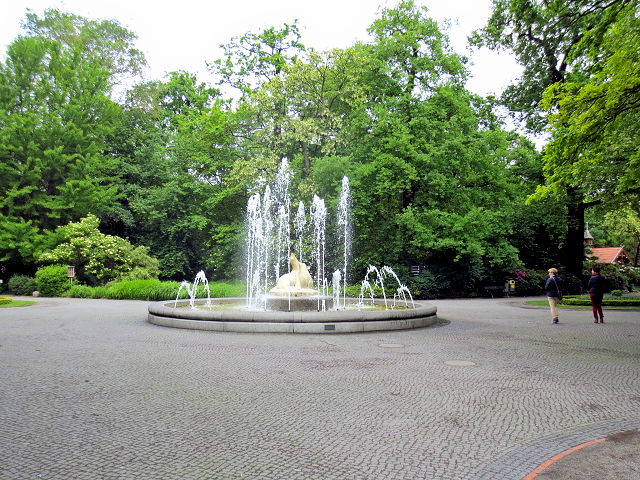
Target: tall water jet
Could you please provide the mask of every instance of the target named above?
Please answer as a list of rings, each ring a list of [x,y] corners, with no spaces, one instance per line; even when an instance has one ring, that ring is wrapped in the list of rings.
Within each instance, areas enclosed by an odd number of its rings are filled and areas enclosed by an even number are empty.
[[[343,270],[342,281],[344,286],[343,299],[343,306],[346,305],[346,292],[347,282],[348,262],[351,252],[351,218],[350,220],[351,204],[350,189],[348,177],[344,176],[342,180],[342,185],[340,197],[338,205],[338,224],[340,228],[339,231],[339,236],[342,240],[343,250]]]
[[[274,258],[275,274],[276,278],[280,278],[280,269],[283,261],[287,262],[285,266],[288,272],[289,260],[291,252],[290,202],[289,188],[292,176],[292,172],[289,167],[288,161],[285,157],[282,161],[276,176],[273,194],[273,202],[278,225],[276,234],[274,250]]]
[[[297,213],[294,219],[294,226],[296,233],[296,238],[298,246],[298,259],[302,261],[303,257],[302,255],[303,243],[303,239],[305,235],[306,231],[307,219],[304,205],[302,201],[300,201],[298,207]]]
[[[324,284],[325,278],[324,274],[325,248],[326,243],[325,238],[325,231],[327,210],[323,199],[314,194],[311,209],[311,215],[313,222],[313,259],[316,264],[316,288],[324,294]]]
[[[247,269],[246,274],[247,306],[252,305],[255,298],[258,294],[261,275],[261,268],[263,245],[264,240],[262,214],[261,199],[259,193],[255,193],[249,199],[247,206]]]

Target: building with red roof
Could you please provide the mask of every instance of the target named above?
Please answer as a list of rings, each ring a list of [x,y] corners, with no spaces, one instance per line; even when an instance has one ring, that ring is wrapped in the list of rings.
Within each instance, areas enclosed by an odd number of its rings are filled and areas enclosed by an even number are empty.
[[[631,264],[631,260],[623,246],[619,246],[619,247],[591,248],[591,254],[587,255],[598,263],[605,264],[627,265]]]

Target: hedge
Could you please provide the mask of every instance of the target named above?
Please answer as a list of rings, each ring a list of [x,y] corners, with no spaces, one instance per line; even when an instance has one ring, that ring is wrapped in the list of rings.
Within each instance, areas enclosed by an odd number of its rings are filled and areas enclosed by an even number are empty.
[[[12,300],[12,298],[2,296],[4,297],[0,297],[0,304],[10,303]]]
[[[181,284],[173,281],[147,280],[134,280],[118,282],[106,287],[90,287],[79,285],[72,287],[69,292],[69,296],[77,298],[95,298],[141,300],[155,301],[175,299]],[[211,298],[245,296],[245,286],[241,284],[234,284],[217,282],[209,284]],[[197,298],[206,298],[207,293],[203,285],[198,285]],[[180,299],[189,299],[188,291],[183,287],[180,292]]]
[[[618,298],[604,297],[603,299],[602,306],[623,306],[636,307],[640,308],[640,297],[626,297]],[[564,305],[572,305],[587,306],[591,305],[590,299],[587,297],[564,297],[561,303]]]

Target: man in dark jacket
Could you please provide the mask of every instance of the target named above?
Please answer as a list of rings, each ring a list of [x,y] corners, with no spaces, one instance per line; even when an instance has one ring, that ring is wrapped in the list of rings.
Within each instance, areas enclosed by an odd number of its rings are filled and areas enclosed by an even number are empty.
[[[601,324],[604,323],[603,317],[602,304],[603,295],[607,285],[606,278],[600,274],[600,267],[595,265],[592,269],[592,275],[589,280],[587,288],[590,296],[592,306],[592,310],[594,318],[594,323],[598,323],[598,317]]]
[[[545,291],[550,305],[552,321],[555,324],[559,323],[558,316],[558,310],[557,305],[562,296],[562,288],[564,281],[557,274],[558,270],[554,268],[548,269],[549,277],[545,284]]]

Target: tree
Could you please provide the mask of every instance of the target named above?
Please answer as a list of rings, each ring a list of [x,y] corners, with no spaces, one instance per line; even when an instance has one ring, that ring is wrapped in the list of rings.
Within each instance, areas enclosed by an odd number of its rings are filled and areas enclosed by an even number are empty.
[[[27,13],[23,27],[28,36],[49,39],[61,45],[63,49],[74,50],[78,52],[85,61],[96,62],[108,72],[112,85],[117,85],[125,79],[140,75],[146,63],[143,53],[134,47],[134,42],[137,37],[130,31],[120,25],[117,21],[111,20],[96,21],[53,9],[46,9],[42,18],[33,13]]]
[[[637,267],[640,259],[640,205],[638,201],[634,201],[623,205],[617,209],[607,212],[604,219],[603,226],[606,227],[609,237],[613,241],[612,245],[624,245],[632,258],[633,265]]]
[[[522,119],[530,130],[538,132],[548,125],[539,105],[546,87],[569,82],[582,82],[594,66],[585,60],[585,48],[596,46],[603,33],[613,24],[620,13],[629,5],[633,5],[633,0],[582,0],[571,2],[542,2],[534,0],[494,0],[492,15],[486,27],[474,35],[474,42],[478,45],[484,44],[494,49],[505,48],[512,50],[525,69],[520,81],[506,89],[502,97],[505,104]],[[590,205],[583,189],[574,182],[556,185],[558,194],[563,198],[567,211],[567,226],[564,253],[568,270],[573,273],[580,274],[584,257],[583,250],[584,210]],[[546,177],[550,174],[550,167],[545,170]]]
[[[637,7],[628,6],[618,14],[615,21],[600,35],[601,40],[586,51],[586,61],[591,64],[589,77],[581,82],[566,82],[548,87],[543,98],[542,106],[548,110],[553,137],[545,152],[546,184],[539,189],[538,195],[557,189],[558,185],[570,185],[583,191],[590,206],[601,202],[617,204],[627,196],[640,194],[640,155],[637,148],[640,138],[640,61],[637,54],[640,44],[640,20]]]
[[[141,87],[130,98],[125,111],[128,121],[117,151],[127,158],[118,184],[121,194],[120,206],[125,215],[114,219],[113,228],[121,228],[122,232],[137,242],[147,245],[159,259],[161,276],[180,280],[193,277],[198,270],[205,269],[209,278],[234,275],[234,264],[246,195],[243,185],[230,178],[237,158],[235,147],[233,115],[228,111],[226,103],[220,99],[218,90],[198,82],[196,76],[186,72],[172,72],[167,81]]]
[[[483,281],[496,277],[501,281],[505,273],[520,264],[517,250],[510,244],[512,205],[520,196],[519,179],[510,169],[518,153],[530,148],[530,144],[512,145],[512,139],[485,115],[488,110],[483,101],[467,92],[463,86],[466,76],[465,59],[451,52],[447,39],[427,15],[427,11],[408,1],[383,11],[370,29],[373,40],[364,50],[368,67],[360,81],[365,82],[368,95],[361,103],[359,111],[350,113],[349,136],[356,141],[348,142],[355,220],[357,258],[358,268],[366,267],[366,263],[400,265],[428,265],[434,275],[450,279],[450,291],[461,292],[477,289]]]
[[[285,23],[282,28],[270,27],[258,33],[249,32],[239,37],[234,37],[227,45],[221,45],[224,51],[225,59],[219,59],[208,65],[210,70],[221,77],[220,84],[225,83],[237,89],[241,94],[243,99],[249,97],[265,83],[279,76],[285,66],[294,62],[299,54],[305,50],[305,46],[300,42],[300,34],[296,20],[291,24]]]
[[[25,248],[25,243],[36,247],[40,242],[39,236],[45,231],[91,212],[101,213],[116,198],[116,191],[109,182],[118,166],[117,159],[104,154],[105,145],[119,114],[119,108],[108,96],[108,72],[94,62],[84,62],[78,49],[64,49],[59,43],[43,38],[24,37],[17,40],[10,45],[6,62],[0,65],[0,204],[2,228],[6,242],[0,248],[0,260],[29,264],[34,262],[34,249]]]

